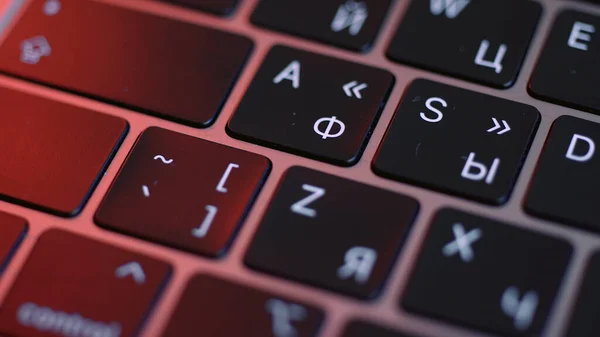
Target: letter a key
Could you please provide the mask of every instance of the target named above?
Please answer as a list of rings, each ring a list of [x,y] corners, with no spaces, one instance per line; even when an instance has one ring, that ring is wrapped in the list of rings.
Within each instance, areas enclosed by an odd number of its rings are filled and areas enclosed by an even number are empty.
[[[276,46],[271,49],[236,111],[227,126],[227,131],[234,137],[266,146],[342,166],[350,166],[357,162],[393,85],[394,81],[393,75],[383,70],[282,46]]]

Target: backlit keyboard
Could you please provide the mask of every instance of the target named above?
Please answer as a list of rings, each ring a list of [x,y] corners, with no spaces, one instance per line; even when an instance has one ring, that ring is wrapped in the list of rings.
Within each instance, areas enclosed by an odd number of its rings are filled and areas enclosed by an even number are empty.
[[[0,0],[0,335],[7,337],[495,337],[583,337],[600,335],[600,206],[600,7],[597,3],[562,0]]]

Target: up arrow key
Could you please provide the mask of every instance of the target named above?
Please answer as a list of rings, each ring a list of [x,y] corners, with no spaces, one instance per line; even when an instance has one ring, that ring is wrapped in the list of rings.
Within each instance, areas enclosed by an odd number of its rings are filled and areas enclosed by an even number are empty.
[[[118,267],[115,271],[115,275],[119,278],[124,278],[130,276],[134,279],[137,284],[145,284],[146,276],[142,267],[138,262],[130,262],[125,264]]]
[[[354,96],[359,99],[362,99],[362,96],[360,92],[368,87],[369,86],[365,83],[360,83],[360,84],[356,81],[352,81],[350,82],[345,84],[343,87],[345,93],[348,97],[352,97]]]

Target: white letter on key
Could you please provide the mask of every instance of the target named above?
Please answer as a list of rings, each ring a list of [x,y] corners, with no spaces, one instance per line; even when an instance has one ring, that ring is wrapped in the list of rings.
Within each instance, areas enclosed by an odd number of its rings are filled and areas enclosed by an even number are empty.
[[[377,259],[377,252],[373,249],[365,247],[356,246],[351,248],[346,252],[344,260],[345,260],[345,264],[339,268],[337,273],[338,277],[345,280],[353,276],[356,282],[360,284],[363,284],[367,282]]]
[[[308,207],[308,205],[325,195],[326,191],[325,189],[315,186],[307,184],[303,184],[302,187],[303,190],[312,193],[310,195],[293,204],[290,208],[293,212],[304,216],[313,218],[317,216],[317,211]]]
[[[595,144],[593,140],[588,137],[578,134],[574,134],[571,141],[567,151],[566,158],[574,161],[580,162],[584,162],[589,161],[593,157],[595,150]],[[588,145],[588,151],[583,155],[578,155],[574,153],[578,141],[585,141]]]
[[[298,335],[297,331],[293,325],[293,321],[301,321],[305,319],[307,314],[306,309],[298,304],[288,303],[278,299],[269,299],[266,304],[266,309],[272,316],[272,329],[274,337],[295,337]]]
[[[496,174],[500,164],[500,158],[495,158],[488,172],[487,167],[483,164],[475,161],[475,153],[471,152],[469,155],[461,173],[461,177],[471,180],[476,181],[482,181],[485,177],[485,181],[488,185],[493,183]],[[472,169],[475,169],[475,172],[472,172]]]
[[[583,41],[587,42],[591,41],[591,35],[586,33],[595,33],[595,27],[591,25],[585,23],[579,22],[575,22],[574,24],[568,40],[568,46],[577,49],[585,51],[589,50],[588,49],[588,45],[579,41]]]
[[[486,40],[482,40],[481,44],[475,59],[475,63],[478,65],[495,69],[495,73],[501,73],[503,67],[502,62],[505,55],[507,51],[507,47],[505,44],[501,44],[495,57],[494,61],[489,61],[484,59],[487,53],[490,43]]]
[[[434,118],[427,117],[425,113],[423,112],[420,113],[420,117],[425,121],[431,123],[435,123],[440,122],[443,118],[443,113],[432,105],[435,101],[435,103],[440,103],[441,106],[445,108],[447,107],[447,103],[444,99],[437,97],[432,97],[428,99],[427,98],[426,105],[425,103],[427,109],[436,114],[436,117]]]
[[[521,331],[527,330],[531,324],[535,315],[538,303],[538,296],[536,292],[532,291],[526,292],[520,300],[520,291],[515,287],[510,287],[505,290],[501,299],[501,308],[506,315],[514,319],[513,321],[516,328]]]
[[[296,61],[293,61],[273,79],[273,83],[278,84],[284,80],[288,80],[292,81],[293,88],[298,89],[300,85],[300,62]]]

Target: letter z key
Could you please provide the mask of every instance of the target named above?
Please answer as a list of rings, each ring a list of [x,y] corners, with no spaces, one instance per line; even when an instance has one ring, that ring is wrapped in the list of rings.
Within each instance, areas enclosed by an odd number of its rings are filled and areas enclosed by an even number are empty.
[[[245,258],[246,264],[257,269],[361,298],[371,298],[376,296],[390,269],[403,242],[404,237],[418,210],[418,202],[412,198],[348,180],[300,167],[293,167],[286,172],[271,202]]]
[[[394,75],[382,70],[277,45],[269,53],[228,126],[228,132],[237,138],[344,166],[350,166],[357,162],[394,82]]]
[[[425,80],[417,80],[410,85],[373,163],[373,169],[379,175],[440,190],[491,204],[502,204],[507,201],[539,123],[539,113],[534,107]]]

